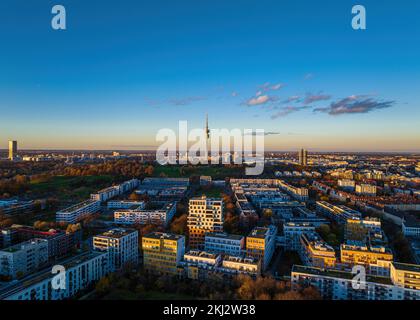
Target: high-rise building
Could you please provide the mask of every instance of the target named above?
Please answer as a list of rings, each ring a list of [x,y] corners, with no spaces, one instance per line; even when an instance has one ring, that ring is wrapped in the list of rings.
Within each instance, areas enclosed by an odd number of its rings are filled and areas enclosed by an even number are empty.
[[[190,248],[204,250],[204,240],[206,232],[223,232],[223,199],[215,199],[204,197],[190,199],[189,204],[188,224],[190,240]]]
[[[9,160],[13,161],[14,160],[16,159],[17,153],[17,141],[11,140],[9,142]]]
[[[185,253],[185,236],[159,232],[153,232],[142,237],[142,246],[144,267],[148,272],[170,275],[176,275],[178,271],[177,269]]]
[[[136,265],[138,262],[138,231],[133,229],[115,228],[94,237],[93,240],[93,248],[98,251],[107,251],[109,255],[109,263],[111,270],[117,270],[123,268],[125,265],[130,264]]]
[[[262,268],[264,270],[267,268],[271,260],[275,250],[275,246],[277,231],[277,227],[273,225],[269,225],[268,227],[255,227],[246,238],[246,252],[247,256],[252,257],[258,260],[261,260]]]
[[[303,149],[302,148],[299,152],[299,165],[302,166],[307,166],[308,162],[307,164],[307,154],[308,154],[307,150]]]

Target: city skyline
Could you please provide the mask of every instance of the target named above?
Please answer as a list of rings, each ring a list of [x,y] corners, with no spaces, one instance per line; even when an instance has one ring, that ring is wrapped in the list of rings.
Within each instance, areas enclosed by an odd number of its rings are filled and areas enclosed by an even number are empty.
[[[420,46],[413,41],[420,30],[415,15],[417,3],[410,7],[364,1],[367,12],[367,31],[355,31],[350,26],[352,1],[312,3],[308,1],[262,1],[257,4],[253,1],[237,3],[218,1],[197,3],[185,1],[174,4],[158,1],[148,4],[125,0],[118,5],[62,1],[67,10],[68,28],[64,31],[55,31],[50,27],[51,11],[50,4],[42,1],[35,4],[7,0],[0,5],[0,18],[6,26],[0,30],[5,46],[0,55],[0,108],[3,115],[0,120],[0,149],[7,149],[7,140],[18,140],[20,149],[133,150],[154,150],[158,145],[154,137],[160,128],[177,128],[179,120],[188,120],[190,128],[203,128],[204,115],[208,112],[210,128],[265,129],[266,151],[295,151],[300,148],[322,152],[420,152],[420,116],[418,86]],[[12,17],[17,17],[26,23],[20,24]],[[390,18],[397,22],[389,27]]]

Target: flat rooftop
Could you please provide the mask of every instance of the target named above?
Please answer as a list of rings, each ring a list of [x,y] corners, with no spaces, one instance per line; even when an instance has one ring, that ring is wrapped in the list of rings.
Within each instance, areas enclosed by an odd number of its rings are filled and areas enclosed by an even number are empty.
[[[269,227],[256,227],[249,233],[248,237],[263,238],[265,238],[267,233],[271,230],[270,229]]]
[[[0,250],[0,252],[4,252],[11,253],[17,252],[26,248],[26,247],[40,243],[48,243],[48,240],[45,239],[35,238],[33,239],[19,243],[15,245]]]
[[[304,273],[309,274],[320,276],[330,277],[342,279],[351,280],[354,278],[354,274],[350,272],[341,271],[339,270],[325,269],[313,267],[308,266],[294,265],[292,269],[292,272]],[[393,284],[390,278],[377,276],[366,275],[366,281],[388,285],[393,285]]]
[[[397,262],[393,262],[394,267],[399,270],[402,270],[411,272],[415,272],[420,273],[420,265],[410,264],[401,263]]]
[[[244,236],[240,235],[239,235],[224,233],[209,232],[204,235],[207,237],[212,237],[222,239],[236,240],[240,240],[244,238]]]
[[[249,264],[258,264],[258,260],[256,258],[247,256],[235,256],[225,255],[223,259],[224,261],[240,263]]]
[[[182,238],[184,238],[184,236],[171,233],[157,232],[152,232],[142,237],[145,238],[159,239],[170,240],[178,240]]]
[[[204,251],[195,250],[191,250],[183,255],[185,256],[183,257],[187,256],[200,257],[202,258],[215,259],[220,255]]]
[[[99,237],[116,238],[120,238],[135,232],[137,232],[138,231],[133,229],[119,228],[114,228],[96,236],[94,237]]]
[[[11,285],[6,286],[0,290],[0,301],[25,289],[52,277],[54,276],[51,272],[51,265],[43,270],[25,277],[17,282],[15,282]],[[93,251],[91,252],[86,252],[73,257],[64,259],[56,262],[64,266],[66,270],[67,270],[79,264],[87,261],[101,255],[105,255],[108,253],[102,253]]]
[[[89,199],[89,200],[84,201],[71,206],[64,209],[58,211],[58,213],[70,213],[87,206],[99,202],[96,200]]]
[[[420,219],[416,219],[416,218],[412,216],[407,216],[409,217],[405,217],[404,224],[406,227],[413,228],[420,228]]]
[[[109,186],[111,187],[107,187],[98,191],[92,194],[98,194],[105,193],[110,191],[114,191],[114,190],[119,188],[119,186]]]

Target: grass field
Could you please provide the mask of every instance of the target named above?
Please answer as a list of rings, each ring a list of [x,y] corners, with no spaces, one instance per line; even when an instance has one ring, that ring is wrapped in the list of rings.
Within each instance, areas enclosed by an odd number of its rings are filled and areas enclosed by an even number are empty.
[[[63,176],[56,176],[44,181],[33,181],[30,185],[30,192],[38,197],[55,197],[62,201],[75,200],[85,200],[89,198],[90,194],[100,189],[111,185],[114,179],[110,176],[79,176],[75,177]]]
[[[244,175],[245,169],[241,167],[208,166],[156,166],[154,172],[154,176],[163,176],[175,178],[180,177],[202,176],[200,175],[208,176],[212,176],[213,179],[224,179],[227,177],[238,177]]]
[[[210,188],[199,188],[194,192],[194,196],[200,196],[204,195],[210,198],[220,198],[223,192],[223,190],[222,188],[212,187]]]

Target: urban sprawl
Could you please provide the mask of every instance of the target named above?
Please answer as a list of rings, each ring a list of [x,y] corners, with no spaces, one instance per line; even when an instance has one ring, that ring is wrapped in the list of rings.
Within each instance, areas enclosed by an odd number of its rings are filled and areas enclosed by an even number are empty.
[[[274,298],[265,292],[247,296],[238,281],[262,282],[265,278],[276,284],[284,284],[285,298],[313,298],[339,300],[420,300],[420,157],[414,155],[329,153],[314,153],[303,150],[296,152],[265,152],[265,172],[260,178],[247,176],[234,165],[168,167],[166,172],[154,161],[152,152],[44,152],[18,151],[17,141],[10,141],[8,153],[0,163],[0,217],[0,300],[50,300],[99,298],[123,286],[123,279],[135,286],[128,289],[144,295],[152,279],[169,279],[186,284],[182,294],[196,298],[220,297],[210,292],[188,295],[188,286],[204,284],[212,285],[220,280],[224,286],[235,288],[230,298]],[[56,288],[53,266],[64,266],[64,284]],[[365,271],[365,277],[355,286],[355,265]],[[152,291],[172,292],[167,282]],[[112,177],[107,180],[88,180],[96,176]],[[94,190],[84,199],[88,184]],[[56,195],[57,187],[65,190]],[[64,199],[65,191],[72,195]],[[62,180],[69,185],[60,186]]]

